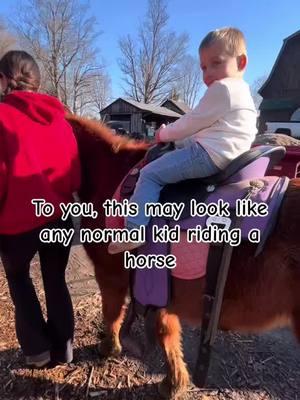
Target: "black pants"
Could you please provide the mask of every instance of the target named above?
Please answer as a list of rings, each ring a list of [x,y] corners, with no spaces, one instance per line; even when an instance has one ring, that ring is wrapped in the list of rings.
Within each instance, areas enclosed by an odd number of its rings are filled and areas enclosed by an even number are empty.
[[[68,362],[72,360],[72,346],[74,331],[74,319],[72,303],[65,279],[65,272],[67,265],[71,246],[66,247],[60,243],[42,243],[39,239],[39,232],[45,228],[72,228],[72,221],[70,220],[64,222],[59,219],[42,227],[23,234],[13,235],[0,235],[0,253],[7,279],[12,300],[15,308],[16,335],[25,356],[36,355],[46,351],[51,351],[51,358],[61,362]],[[47,310],[47,322],[44,320],[41,309],[30,275],[30,263],[37,251],[39,253]]]

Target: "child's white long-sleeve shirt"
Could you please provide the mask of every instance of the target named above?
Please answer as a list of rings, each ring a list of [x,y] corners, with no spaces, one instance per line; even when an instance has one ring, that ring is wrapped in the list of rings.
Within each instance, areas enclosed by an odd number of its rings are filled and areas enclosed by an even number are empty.
[[[177,141],[191,136],[192,139],[197,141],[203,146],[210,156],[215,164],[220,168],[224,168],[234,159],[244,152],[249,150],[257,132],[256,124],[257,118],[257,112],[250,91],[248,84],[242,79],[238,78],[225,78],[211,84],[208,88],[197,106],[192,110],[173,123],[170,124],[160,131],[160,138],[161,142]]]

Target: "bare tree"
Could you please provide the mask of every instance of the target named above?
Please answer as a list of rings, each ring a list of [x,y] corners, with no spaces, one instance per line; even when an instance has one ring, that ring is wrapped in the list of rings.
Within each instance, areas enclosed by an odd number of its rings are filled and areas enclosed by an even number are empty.
[[[95,31],[96,22],[94,17],[87,17],[88,7],[87,2],[76,0],[27,0],[15,25],[21,41],[25,46],[41,64],[46,82],[44,89],[48,92],[60,98],[74,113],[83,109],[85,93],[91,72],[102,67],[97,64],[97,51],[93,46],[94,41],[100,33]]]
[[[111,98],[111,83],[110,78],[104,69],[96,68],[91,69],[87,68],[81,74],[75,75],[77,80],[74,85],[74,108],[76,108],[76,112],[80,114],[88,114],[93,117],[101,118],[100,112],[107,104]],[[80,95],[83,90],[86,96]]]
[[[91,80],[91,104],[92,108],[95,112],[101,119],[101,115],[100,113],[103,108],[108,104],[112,97],[111,88],[111,80],[107,73],[101,72],[94,75]]]
[[[262,98],[258,92],[259,88],[260,89],[267,79],[267,77],[268,76],[264,75],[255,80],[252,84],[250,88],[253,99],[257,110],[258,110],[261,102],[263,98]]]
[[[177,78],[176,73],[176,66],[184,56],[188,40],[188,36],[185,34],[178,35],[167,30],[167,25],[169,17],[165,0],[148,0],[148,10],[144,20],[139,28],[136,40],[129,35],[120,39],[119,44],[123,56],[119,60],[119,65],[124,76],[124,80],[126,85],[125,94],[130,97],[138,101],[142,101],[146,103],[158,101],[164,98]]]
[[[201,77],[199,63],[198,59],[187,54],[179,64],[177,71],[177,80],[174,86],[174,88],[180,99],[192,108],[194,107],[195,103],[198,98],[201,85]]]
[[[1,37],[0,44],[0,57],[2,57],[6,52],[15,48],[16,48],[17,43],[16,39],[13,35],[13,34],[8,31],[4,22],[0,20],[0,39]]]

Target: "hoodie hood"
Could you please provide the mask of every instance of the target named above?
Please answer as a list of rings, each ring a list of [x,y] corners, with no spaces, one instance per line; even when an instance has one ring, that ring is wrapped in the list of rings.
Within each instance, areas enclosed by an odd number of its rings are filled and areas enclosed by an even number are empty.
[[[50,125],[57,117],[65,114],[64,108],[61,102],[56,99],[55,97],[40,93],[33,92],[19,91],[14,91],[3,98],[3,103],[7,104],[17,109],[24,114],[33,121],[43,125]]]

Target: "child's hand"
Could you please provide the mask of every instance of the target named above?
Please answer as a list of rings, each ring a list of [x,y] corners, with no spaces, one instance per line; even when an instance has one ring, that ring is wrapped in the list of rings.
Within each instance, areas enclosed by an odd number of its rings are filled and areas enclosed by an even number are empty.
[[[156,144],[160,143],[160,133],[159,135],[160,130],[157,130],[155,134],[155,142]]]
[[[155,143],[159,143],[161,142],[160,138],[160,134],[161,130],[162,130],[167,126],[164,124],[162,124],[156,132],[155,135]]]

